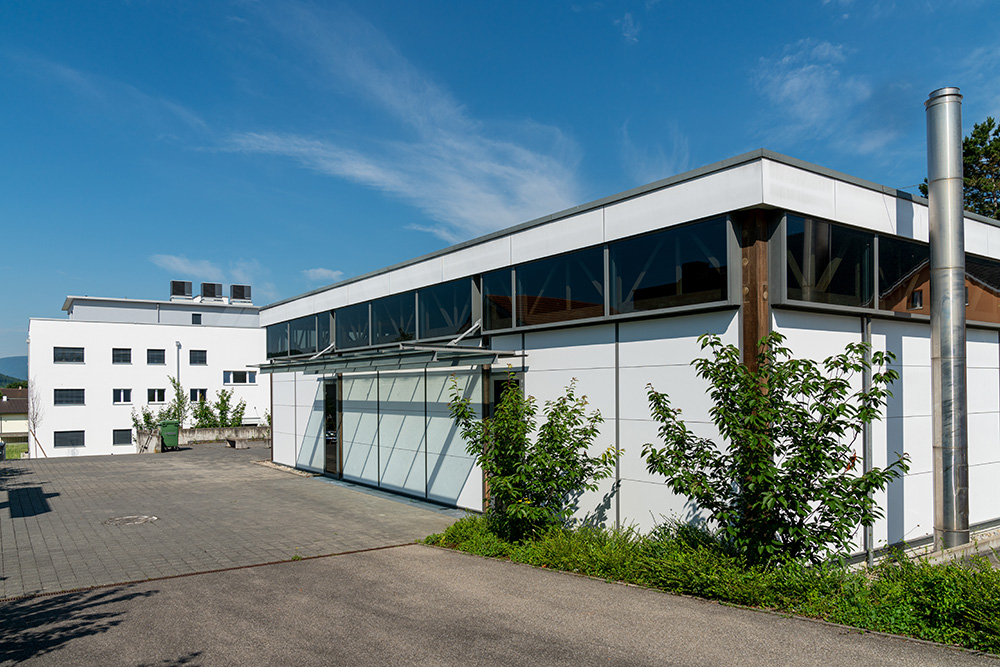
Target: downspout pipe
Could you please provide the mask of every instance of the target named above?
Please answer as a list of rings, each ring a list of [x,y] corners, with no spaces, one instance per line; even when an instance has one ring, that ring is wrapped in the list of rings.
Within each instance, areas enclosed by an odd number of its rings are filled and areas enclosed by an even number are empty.
[[[928,167],[930,266],[933,458],[934,502],[934,538],[936,551],[969,543],[968,459],[967,428],[966,316],[961,95],[958,88],[947,87],[933,91],[926,102]]]

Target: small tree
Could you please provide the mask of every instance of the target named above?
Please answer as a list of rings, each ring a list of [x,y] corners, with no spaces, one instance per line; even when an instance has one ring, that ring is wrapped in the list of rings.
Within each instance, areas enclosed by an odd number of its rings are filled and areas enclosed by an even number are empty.
[[[44,404],[38,389],[37,381],[33,379],[28,388],[28,402],[27,425],[30,434],[35,443],[36,451],[33,457],[37,458],[39,450],[45,458],[47,456],[38,438],[37,434],[44,416]]]
[[[164,420],[168,419],[179,421],[179,427],[183,428],[186,419],[190,408],[190,403],[183,387],[178,379],[168,375],[168,379],[172,387],[172,398],[166,407],[160,412],[159,419]]]
[[[726,444],[722,446],[693,434],[680,418],[680,411],[672,407],[667,396],[648,386],[648,397],[653,419],[660,423],[659,435],[666,447],[643,446],[648,471],[665,476],[670,489],[694,501],[719,528],[724,538],[751,563],[770,563],[788,559],[819,562],[828,556],[846,554],[857,525],[870,525],[883,514],[871,496],[908,470],[905,454],[884,469],[875,468],[862,474],[854,444],[866,424],[878,419],[898,373],[888,367],[894,355],[880,352],[871,354],[867,344],[850,344],[844,353],[826,359],[821,366],[810,360],[793,359],[780,334],[772,332],[760,342],[756,372],[741,363],[740,350],[712,335],[701,336],[702,349],[710,349],[713,356],[692,361],[699,376],[710,382],[711,418]],[[851,378],[872,368],[871,387],[867,390],[851,390]]]
[[[212,405],[203,400],[199,401],[194,408],[195,427],[200,428],[227,427],[237,427],[242,425],[246,407],[245,400],[241,399],[234,407],[232,403],[233,390],[219,390],[215,401]]]
[[[536,427],[537,406],[533,397],[525,397],[511,372],[504,386],[502,396],[491,418],[477,419],[469,399],[461,397],[456,380],[453,380],[450,411],[467,444],[467,451],[475,456],[486,477],[489,493],[487,519],[492,530],[505,539],[519,540],[543,528],[567,523],[576,509],[579,497],[585,490],[596,490],[598,480],[609,477],[614,469],[615,453],[612,447],[595,458],[587,453],[599,432],[599,426],[603,421],[598,411],[586,414],[586,397],[575,395],[575,380],[567,387],[564,395],[544,405],[545,420],[533,443],[530,438]]]

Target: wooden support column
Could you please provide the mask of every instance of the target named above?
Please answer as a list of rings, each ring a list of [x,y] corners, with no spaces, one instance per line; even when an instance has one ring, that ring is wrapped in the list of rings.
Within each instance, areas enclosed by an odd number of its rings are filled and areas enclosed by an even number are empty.
[[[770,332],[770,319],[768,275],[768,216],[766,210],[752,210],[744,213],[738,217],[741,250],[742,282],[741,344],[744,364],[752,371],[756,370],[758,347],[759,341]]]

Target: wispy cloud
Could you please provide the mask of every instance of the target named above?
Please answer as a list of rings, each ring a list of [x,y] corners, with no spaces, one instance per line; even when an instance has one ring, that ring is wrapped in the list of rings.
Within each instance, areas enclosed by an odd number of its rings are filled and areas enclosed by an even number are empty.
[[[615,25],[619,27],[625,40],[629,42],[638,42],[638,35],[641,28],[641,25],[634,20],[631,13],[626,13],[623,18],[615,20]]]
[[[119,114],[133,119],[139,118],[161,130],[170,131],[179,127],[200,132],[207,132],[209,128],[206,122],[196,113],[187,107],[168,98],[147,93],[132,85],[78,69],[31,54],[18,52],[9,52],[4,55],[10,64],[40,79],[60,86],[70,91],[79,98],[99,109],[103,113]]]
[[[303,270],[302,273],[310,282],[317,283],[332,283],[340,280],[344,275],[342,271],[323,268],[314,268]]]
[[[761,59],[751,78],[769,104],[767,111],[772,123],[763,133],[766,141],[784,144],[824,141],[846,152],[858,154],[871,154],[881,150],[899,135],[889,117],[879,112],[890,108],[880,101],[894,95],[895,85],[876,87],[865,77],[846,74],[842,67],[850,56],[844,46],[815,40],[802,40],[786,46],[780,57]]]
[[[221,282],[231,284],[244,284],[252,286],[254,298],[258,301],[268,301],[276,299],[279,293],[271,278],[270,271],[256,259],[240,259],[229,262],[227,269],[223,269],[219,264],[206,259],[193,259],[176,255],[157,254],[150,257],[150,261],[155,265],[169,272],[172,278],[184,278],[196,281],[213,282]]]
[[[620,155],[624,167],[637,185],[648,183],[680,173],[688,169],[690,165],[690,151],[688,137],[680,129],[676,123],[670,124],[666,127],[663,136],[666,142],[666,146],[660,141],[638,144],[633,139],[629,130],[629,123],[625,122],[621,130]]]
[[[182,256],[157,254],[150,257],[150,261],[157,266],[170,272],[178,277],[209,281],[221,281],[224,277],[224,272],[219,266],[208,260],[193,260]]]
[[[373,25],[345,9],[332,16],[299,4],[283,5],[281,13],[266,14],[271,26],[290,42],[304,49],[319,73],[353,99],[364,101],[402,130],[402,136],[391,140],[354,134],[348,137],[298,133],[270,129],[232,134],[224,146],[232,151],[289,157],[312,170],[392,194],[418,208],[436,222],[426,228],[447,241],[468,238],[572,205],[579,198],[575,173],[577,146],[557,129],[525,121],[502,125],[477,119],[442,86],[410,63]]]

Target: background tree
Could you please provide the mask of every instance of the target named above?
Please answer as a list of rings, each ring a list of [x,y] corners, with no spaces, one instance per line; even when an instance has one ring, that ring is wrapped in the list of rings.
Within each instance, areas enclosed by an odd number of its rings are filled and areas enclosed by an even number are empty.
[[[33,380],[28,387],[28,404],[27,423],[29,432],[35,443],[36,449],[34,457],[37,458],[39,451],[43,456],[47,456],[37,436],[38,431],[44,415],[44,405],[37,387],[37,382]]]
[[[964,209],[996,219],[1000,218],[1000,127],[993,117],[988,117],[984,122],[975,124],[971,134],[963,139]],[[926,197],[928,193],[927,181],[919,186],[921,194]]]
[[[724,540],[753,564],[792,560],[818,561],[848,553],[857,525],[871,525],[883,514],[871,495],[908,470],[905,454],[884,469],[874,468],[864,474],[854,444],[866,424],[879,419],[889,393],[888,387],[899,375],[887,366],[894,356],[879,351],[871,355],[867,344],[850,344],[843,354],[833,356],[820,363],[793,358],[776,331],[761,340],[755,372],[742,363],[739,347],[723,344],[716,335],[701,336],[702,348],[711,350],[711,356],[693,361],[699,376],[709,381],[713,405],[709,414],[724,442],[718,443],[694,435],[680,418],[680,411],[670,405],[669,397],[648,386],[650,408],[664,447],[645,444],[643,451],[649,472],[666,476],[669,488],[693,501],[717,526]],[[870,390],[852,390],[852,381],[871,368]]]
[[[193,415],[196,428],[233,427],[241,426],[245,412],[245,402],[242,398],[234,407],[232,403],[233,390],[221,390],[217,392],[216,400],[212,403],[202,400],[195,405]]]

